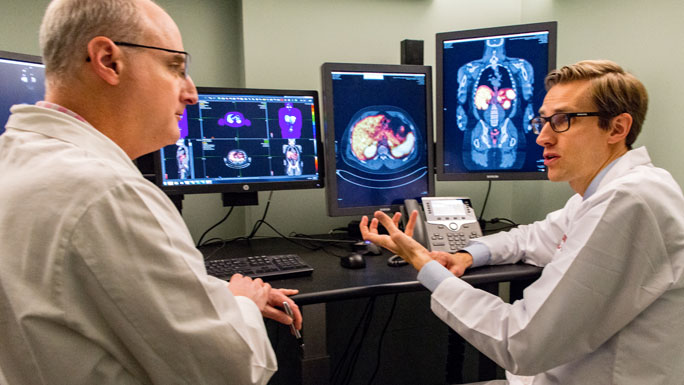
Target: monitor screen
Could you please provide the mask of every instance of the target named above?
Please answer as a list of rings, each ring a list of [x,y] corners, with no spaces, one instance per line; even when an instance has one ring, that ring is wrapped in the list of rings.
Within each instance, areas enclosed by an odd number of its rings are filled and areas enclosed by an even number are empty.
[[[231,193],[270,190],[323,188],[324,178],[321,161],[323,146],[321,141],[317,91],[241,89],[198,87],[198,104],[188,106],[179,124],[180,138],[177,143],[163,148],[156,155],[157,183],[167,194],[206,193]]]
[[[325,63],[322,67],[326,144],[327,187],[326,191],[328,215],[333,216],[372,214],[374,210],[397,211],[405,199],[415,199],[434,195],[434,182],[433,161],[431,68],[427,66]]]
[[[437,158],[437,180],[485,180],[546,179],[546,171],[543,161],[543,148],[536,144],[536,135],[532,132],[529,122],[536,115],[545,95],[544,79],[548,72],[555,68],[556,54],[556,22],[521,25],[443,33],[436,34],[437,70],[436,108]]]
[[[0,51],[0,136],[5,130],[5,126],[10,114],[10,107],[15,104],[33,104],[43,99],[45,91],[45,71],[40,57],[9,52]]]

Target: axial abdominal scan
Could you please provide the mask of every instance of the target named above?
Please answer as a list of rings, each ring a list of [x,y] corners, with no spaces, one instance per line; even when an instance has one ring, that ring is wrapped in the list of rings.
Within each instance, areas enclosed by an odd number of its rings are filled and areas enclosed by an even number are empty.
[[[242,169],[250,166],[251,162],[251,158],[247,154],[246,152],[240,149],[231,149],[228,153],[224,160],[226,166],[233,169]]]
[[[421,177],[425,173],[418,170],[415,174],[410,171],[400,176],[398,174],[417,165],[421,159],[418,149],[424,147],[424,140],[418,130],[411,116],[404,110],[394,106],[382,105],[366,107],[356,112],[349,122],[340,142],[339,155],[341,160],[349,166],[342,170],[338,170],[338,175],[349,182],[366,187],[377,188],[399,187],[412,182]],[[354,171],[363,171],[363,175]]]

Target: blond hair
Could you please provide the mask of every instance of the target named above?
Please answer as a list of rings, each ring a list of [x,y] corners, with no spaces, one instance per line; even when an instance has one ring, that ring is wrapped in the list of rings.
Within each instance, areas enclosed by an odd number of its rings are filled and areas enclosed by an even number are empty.
[[[545,85],[547,90],[556,85],[562,83],[581,80],[589,80],[591,84],[590,91],[592,100],[600,114],[599,121],[599,128],[608,129],[611,118],[623,113],[628,113],[632,116],[633,122],[625,142],[626,146],[630,149],[641,131],[648,107],[648,94],[643,84],[633,75],[623,70],[621,66],[609,60],[586,60],[551,71],[545,78]]]

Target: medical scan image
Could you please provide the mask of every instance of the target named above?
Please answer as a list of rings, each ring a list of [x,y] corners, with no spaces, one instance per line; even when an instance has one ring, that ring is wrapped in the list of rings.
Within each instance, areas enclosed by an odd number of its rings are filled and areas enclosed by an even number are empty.
[[[29,66],[22,69],[21,76],[21,82],[25,85],[28,90],[33,91],[40,87],[38,78],[36,74],[35,75],[36,70],[33,66]]]
[[[285,172],[286,175],[293,176],[302,175],[303,163],[301,155],[302,153],[302,146],[297,144],[294,139],[288,139],[288,144],[283,146],[283,153],[285,156],[284,162]]]
[[[220,126],[226,126],[234,128],[238,128],[240,127],[247,126],[247,127],[251,126],[251,121],[244,116],[241,112],[236,111],[232,111],[225,114],[223,118],[219,119],[218,124]]]
[[[472,169],[501,169],[520,168],[524,159],[517,159],[519,146],[525,146],[525,133],[530,132],[529,120],[533,118],[535,109],[531,101],[534,88],[534,74],[532,65],[526,59],[507,57],[504,38],[493,38],[486,40],[483,58],[464,64],[458,71],[458,107],[456,113],[457,128],[465,133],[463,159],[465,165]],[[516,126],[515,122],[522,122],[522,127]]]
[[[228,153],[224,158],[224,162],[226,166],[232,169],[243,169],[251,165],[251,159],[244,150],[238,149],[231,149]]]
[[[176,151],[176,156],[178,171],[178,179],[186,179],[190,177],[189,151],[188,147],[183,139],[179,139],[176,143],[177,148]]]
[[[279,109],[278,114],[279,123],[282,138],[287,139],[298,139],[301,137],[302,121],[302,111],[294,107],[292,103],[286,103],[284,107]]]
[[[371,106],[358,111],[351,120],[343,135],[342,147],[340,153],[343,160],[352,167],[369,173],[378,174],[396,173],[414,165],[419,157],[416,148],[421,148],[423,139],[419,135],[415,124],[409,114],[397,107],[389,106]]]

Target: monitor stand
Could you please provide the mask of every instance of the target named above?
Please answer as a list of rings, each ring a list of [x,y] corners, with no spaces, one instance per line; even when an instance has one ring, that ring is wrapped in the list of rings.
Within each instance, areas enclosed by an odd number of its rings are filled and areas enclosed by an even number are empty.
[[[223,206],[225,207],[238,206],[245,206],[258,205],[258,192],[248,192],[226,193],[221,193]]]
[[[360,220],[351,220],[347,225],[347,232],[350,239],[354,239],[361,240],[363,239],[360,230],[359,226],[360,224]],[[388,232],[382,224],[378,224],[378,234],[388,234]],[[369,215],[365,215],[369,218],[369,223],[373,218],[373,214]],[[400,225],[400,229],[404,229]]]
[[[168,196],[175,206],[179,212],[180,213],[182,214],[182,204],[184,197],[183,193],[179,195],[168,195]]]
[[[258,205],[258,192],[241,192],[239,193],[221,193],[222,199],[222,203],[224,207],[239,206],[243,206]],[[184,195],[180,194],[178,195],[169,195],[169,197],[179,212],[182,214]]]

